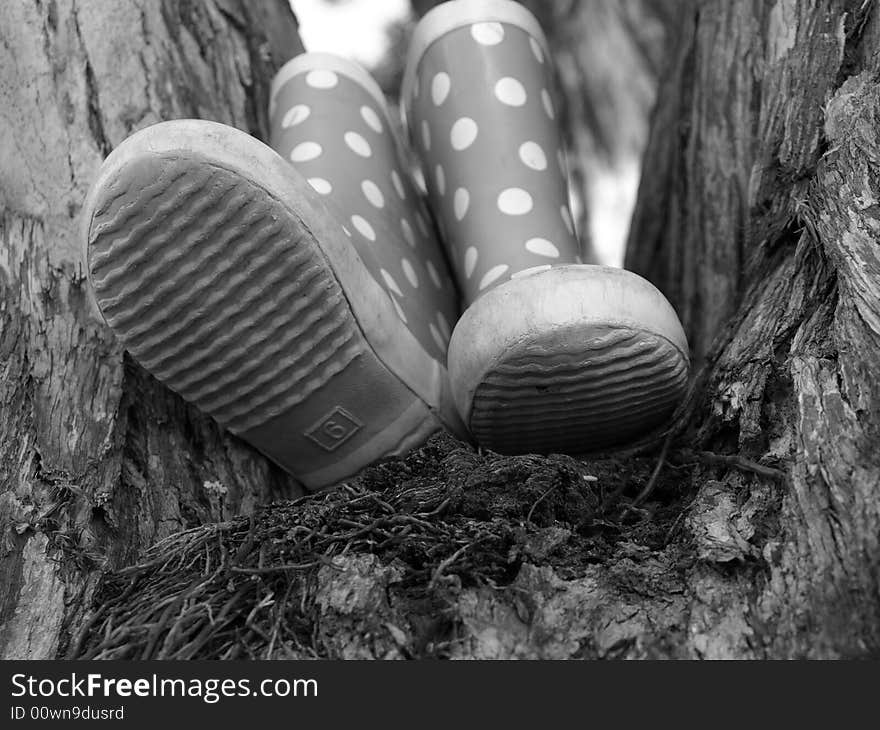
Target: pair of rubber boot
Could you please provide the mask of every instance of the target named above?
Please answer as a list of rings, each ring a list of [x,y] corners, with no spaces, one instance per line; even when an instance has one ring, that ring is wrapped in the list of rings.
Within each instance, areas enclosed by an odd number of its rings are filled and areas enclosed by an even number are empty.
[[[159,379],[299,478],[310,489],[334,485],[381,458],[407,453],[443,427],[499,452],[595,452],[631,442],[663,426],[684,393],[689,366],[685,336],[672,307],[652,285],[628,271],[582,263],[569,205],[564,153],[556,120],[549,48],[537,21],[522,6],[507,0],[453,0],[430,11],[415,30],[405,72],[400,109],[410,148],[400,143],[379,87],[360,66],[327,54],[303,54],[286,63],[271,84],[271,148],[233,127],[188,119],[158,124],[132,135],[107,158],[85,204],[86,266],[97,305],[109,325],[132,355]]]

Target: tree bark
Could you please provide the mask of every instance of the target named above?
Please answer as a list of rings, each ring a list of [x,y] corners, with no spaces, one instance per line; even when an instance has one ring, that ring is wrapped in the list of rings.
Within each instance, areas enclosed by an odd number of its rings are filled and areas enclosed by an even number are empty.
[[[297,485],[244,444],[227,435],[128,360],[89,301],[80,255],[77,216],[86,191],[106,154],[134,130],[168,118],[197,117],[225,122],[266,138],[268,85],[274,70],[300,47],[295,21],[285,0],[258,4],[229,0],[102,3],[95,0],[25,0],[0,6],[0,63],[5,81],[0,86],[0,207],[0,485],[0,657],[48,658],[62,651],[88,600],[99,568],[125,565],[156,540],[187,527],[251,511],[258,501],[299,494]]]
[[[780,468],[785,478],[771,488],[730,474],[717,482],[694,482],[696,505],[717,505],[719,498],[730,500],[726,538],[747,535],[746,565],[712,577],[716,618],[725,618],[729,647],[738,656],[850,656],[877,653],[880,646],[880,461],[876,448],[880,426],[880,250],[877,245],[878,135],[877,48],[880,19],[875,3],[779,0],[773,3],[703,2],[689,6],[681,23],[674,68],[662,85],[630,240],[628,265],[664,288],[683,318],[700,370],[691,413],[689,439],[694,446]],[[719,526],[714,519],[694,533],[695,539],[717,540]]]
[[[682,3],[673,14],[673,55],[660,84],[627,262],[662,287],[682,315],[699,365],[689,403],[659,453],[592,458],[498,457],[441,437],[407,458],[374,467],[345,489],[233,517],[292,485],[128,363],[87,305],[76,258],[72,218],[102,154],[136,126],[174,114],[198,114],[259,131],[257,62],[261,24],[208,0],[194,9],[200,32],[158,14],[144,26],[130,11],[99,33],[72,5],[62,11],[38,5],[1,24],[5,68],[18,58],[19,89],[2,88],[16,147],[1,143],[3,167],[17,174],[5,187],[1,415],[5,520],[0,636],[7,656],[172,657],[578,657],[818,658],[880,655],[880,293],[880,150],[879,11],[861,0],[709,0]],[[116,42],[129,52],[123,62],[109,48]],[[211,49],[238,38],[218,59]],[[229,32],[212,36],[215,21]]]

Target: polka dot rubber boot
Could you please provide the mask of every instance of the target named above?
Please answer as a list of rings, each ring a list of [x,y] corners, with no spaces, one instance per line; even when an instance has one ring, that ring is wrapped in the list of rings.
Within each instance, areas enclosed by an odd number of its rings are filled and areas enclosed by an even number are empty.
[[[429,353],[445,363],[451,328],[460,313],[458,295],[422,195],[416,189],[391,124],[383,94],[371,76],[357,64],[330,54],[308,52],[289,61],[275,76],[270,104],[271,146],[294,165],[343,224],[345,232],[369,271],[385,290],[398,315]]]
[[[164,383],[314,489],[331,486],[381,458],[408,452],[441,428],[461,429],[448,389],[448,377],[435,344],[416,337],[400,317],[394,302],[362,260],[335,212],[291,164],[258,140],[231,127],[206,121],[182,120],[153,125],[129,137],[108,156],[85,202],[83,216],[84,257],[94,299],[105,320],[134,358]]]
[[[564,155],[556,117],[550,52],[537,20],[521,5],[506,0],[453,0],[430,10],[414,31],[402,89],[402,109],[407,130],[422,165],[430,200],[468,308],[454,329],[447,358],[456,405],[475,438],[483,445],[503,453],[550,452],[589,453],[619,447],[661,430],[684,395],[689,371],[688,346],[672,305],[649,283],[633,273],[602,266],[582,265],[569,207]]]

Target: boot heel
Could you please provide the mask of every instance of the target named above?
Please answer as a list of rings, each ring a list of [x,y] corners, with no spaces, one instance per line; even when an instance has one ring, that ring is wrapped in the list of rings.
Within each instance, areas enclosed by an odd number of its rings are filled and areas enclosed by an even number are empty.
[[[447,399],[446,372],[401,322],[390,300],[360,261],[343,229],[292,167],[252,137],[223,125],[199,121],[178,121],[155,125],[132,136],[109,156],[85,203],[85,260],[96,303],[109,326],[134,357],[164,383],[314,489],[332,485],[381,458],[406,452],[445,425],[461,431],[460,423]]]

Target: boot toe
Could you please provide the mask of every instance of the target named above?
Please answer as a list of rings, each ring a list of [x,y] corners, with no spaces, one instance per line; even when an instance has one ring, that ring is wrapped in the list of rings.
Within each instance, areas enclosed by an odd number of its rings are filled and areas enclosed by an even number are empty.
[[[654,286],[631,272],[604,266],[570,265],[515,279],[485,294],[468,309],[453,332],[449,353],[449,369],[455,403],[478,443],[501,453],[589,453],[627,445],[665,426],[687,389],[689,362],[686,338],[673,308]]]

